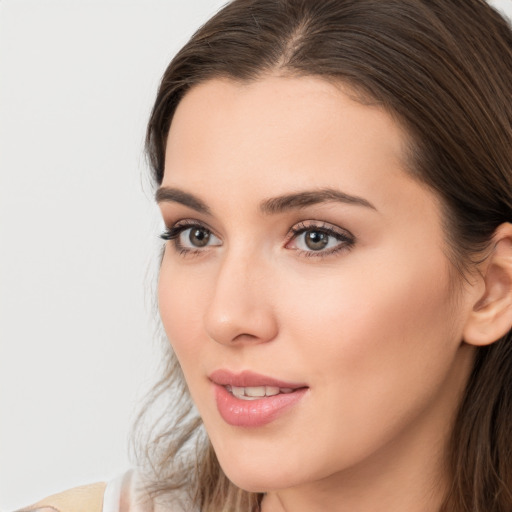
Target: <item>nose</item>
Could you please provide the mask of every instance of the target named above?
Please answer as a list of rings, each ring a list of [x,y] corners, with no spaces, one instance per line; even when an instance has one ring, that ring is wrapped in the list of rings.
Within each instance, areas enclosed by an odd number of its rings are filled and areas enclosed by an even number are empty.
[[[225,259],[220,266],[217,274],[215,286],[212,297],[205,314],[204,322],[207,333],[212,340],[225,345],[236,345],[248,343],[263,343],[273,340],[278,334],[278,325],[273,306],[272,293],[272,278],[265,265],[252,259],[234,255]]]

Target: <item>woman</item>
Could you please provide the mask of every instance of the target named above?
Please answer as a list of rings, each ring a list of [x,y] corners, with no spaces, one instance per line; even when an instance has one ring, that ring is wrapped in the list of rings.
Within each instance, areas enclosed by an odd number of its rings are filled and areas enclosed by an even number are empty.
[[[146,446],[152,471],[142,476],[129,473],[120,481],[59,497],[71,511],[79,494],[86,497],[88,510],[156,510],[369,511],[512,511],[512,285],[512,101],[512,35],[509,25],[482,0],[234,0],[201,28],[170,64],[162,81],[148,127],[147,144],[159,204],[166,227],[158,290],[160,317],[174,354],[154,398],[170,388],[174,397],[172,422]]]

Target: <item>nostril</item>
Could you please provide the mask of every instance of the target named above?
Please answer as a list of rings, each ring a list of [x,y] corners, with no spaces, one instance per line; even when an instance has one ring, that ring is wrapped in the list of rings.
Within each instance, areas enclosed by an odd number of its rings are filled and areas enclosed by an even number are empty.
[[[242,333],[237,336],[232,340],[233,342],[242,341],[255,341],[258,339],[255,335],[247,333]]]

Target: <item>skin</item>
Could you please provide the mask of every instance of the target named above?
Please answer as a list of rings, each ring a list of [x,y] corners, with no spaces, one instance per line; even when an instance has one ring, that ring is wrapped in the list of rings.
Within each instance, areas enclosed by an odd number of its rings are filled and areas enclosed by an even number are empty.
[[[223,470],[236,485],[251,491],[266,492],[262,511],[362,511],[424,512],[438,508],[447,480],[444,455],[455,411],[474,359],[474,349],[461,340],[481,288],[466,286],[454,297],[453,277],[442,228],[440,206],[434,194],[407,173],[407,134],[384,109],[355,101],[348,88],[315,78],[269,76],[245,85],[216,79],[194,87],[179,104],[169,132],[163,186],[191,193],[210,209],[207,214],[173,199],[159,202],[167,228],[184,221],[205,227],[211,235],[206,247],[193,247],[185,227],[178,240],[167,241],[159,279],[159,305],[164,328],[180,362],[193,399],[198,408]],[[307,383],[309,390],[300,402],[270,424],[256,428],[233,427],[224,422],[217,409],[208,375],[219,367],[236,372],[248,370],[286,381]],[[260,203],[280,195],[329,188],[361,198],[373,205],[329,201],[275,213],[261,212]],[[306,246],[303,233],[296,236],[289,231],[296,225],[316,231],[328,227],[353,239],[348,243],[330,235],[328,249],[313,251]]]

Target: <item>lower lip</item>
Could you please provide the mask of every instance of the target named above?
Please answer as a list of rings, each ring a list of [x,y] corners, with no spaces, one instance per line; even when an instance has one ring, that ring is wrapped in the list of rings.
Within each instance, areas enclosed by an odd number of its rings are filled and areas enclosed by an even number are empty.
[[[224,421],[230,425],[240,427],[260,427],[269,424],[299,402],[304,396],[308,388],[302,388],[290,393],[276,395],[253,400],[245,400],[237,398],[223,386],[214,384],[216,404],[220,414]]]

